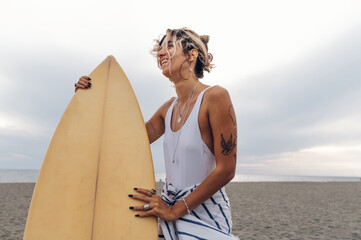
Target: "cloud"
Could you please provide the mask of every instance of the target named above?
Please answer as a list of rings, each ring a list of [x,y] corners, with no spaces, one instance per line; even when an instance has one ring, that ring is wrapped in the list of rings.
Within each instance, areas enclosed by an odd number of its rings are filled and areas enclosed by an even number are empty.
[[[80,76],[89,74],[106,56],[90,58],[78,55],[66,49],[52,49],[45,47],[41,50],[35,50],[29,49],[22,52],[5,51],[0,59],[1,64],[0,75],[5,77],[0,78],[2,85],[0,97],[0,101],[7,104],[0,104],[0,168],[40,168],[43,159],[51,138],[62,115],[74,94],[74,83]],[[140,72],[137,64],[123,66],[129,56],[124,55],[117,59],[124,69],[136,93],[145,120],[149,119],[159,106],[176,93],[168,79],[164,78],[155,66],[153,72],[149,69]],[[155,162],[160,170],[164,172],[163,164],[162,141],[152,145],[152,149],[156,149],[153,154]],[[29,156],[24,159],[18,156]],[[151,55],[149,61],[154,61]],[[150,93],[149,89],[156,89]],[[16,156],[12,153],[21,154]]]
[[[250,157],[244,158],[245,162],[257,162],[255,163],[238,163],[237,165],[238,173],[249,174],[262,174],[289,175],[318,176],[350,176],[359,177],[361,172],[361,163],[360,159],[361,153],[361,143],[345,143],[337,145],[325,145],[302,149],[297,151],[270,155]]]
[[[0,134],[19,136],[25,137],[31,135],[33,138],[46,137],[49,135],[49,129],[43,126],[37,121],[31,118],[17,114],[17,116],[12,116],[7,114],[3,112],[0,112]]]
[[[291,152],[317,145],[331,144],[339,142],[361,139],[361,129],[359,122],[361,115],[361,105],[356,103],[361,102],[361,71],[359,67],[361,58],[361,50],[358,45],[361,40],[361,27],[357,31],[336,42],[326,50],[316,52],[311,56],[291,65],[249,78],[240,86],[234,84],[230,87],[237,115],[239,137],[238,151],[239,157],[270,154],[276,154],[282,152]]]
[[[66,107],[74,93],[73,83],[82,75],[88,74],[109,54],[115,55],[131,82],[146,121],[167,100],[176,94],[170,82],[162,76],[149,52],[153,39],[170,27],[189,26],[211,36],[210,48],[215,57],[216,68],[202,82],[212,85],[218,84],[226,87],[231,94],[238,120],[238,156],[242,168],[259,169],[270,164],[269,160],[280,159],[281,154],[292,153],[311,159],[319,153],[301,151],[318,146],[332,146],[361,139],[359,123],[361,108],[361,68],[361,51],[359,44],[361,37],[360,1],[349,1],[345,4],[338,1],[305,1],[297,3],[279,0],[271,2],[233,1],[228,5],[208,4],[208,16],[215,16],[224,10],[228,13],[220,18],[205,19],[200,15],[198,21],[194,21],[193,13],[182,13],[182,26],[176,17],[165,22],[162,14],[151,14],[163,7],[149,2],[142,2],[147,6],[139,10],[139,1],[132,2],[124,7],[119,7],[119,2],[109,1],[101,5],[87,1],[66,1],[55,5],[43,0],[32,2],[21,1],[23,7],[19,9],[18,2],[7,2],[7,10],[0,17],[3,33],[0,45],[1,54],[0,59],[0,157],[2,161],[0,167],[28,167],[39,168],[52,135]],[[156,171],[164,171],[162,142],[158,141],[152,145]],[[203,2],[188,2],[203,7]],[[270,167],[269,173],[278,170]],[[167,4],[166,9],[172,9],[172,5]],[[329,158],[336,163],[340,160]],[[30,158],[20,158],[20,154]],[[147,19],[146,23],[138,19]],[[78,12],[86,13],[86,17]]]
[[[24,159],[25,158],[29,158],[29,156],[23,154],[15,153],[10,153],[9,155],[12,157],[20,158]]]

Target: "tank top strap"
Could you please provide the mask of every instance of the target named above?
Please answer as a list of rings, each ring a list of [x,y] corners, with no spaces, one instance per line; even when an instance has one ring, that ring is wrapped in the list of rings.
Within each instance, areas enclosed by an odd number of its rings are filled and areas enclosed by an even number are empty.
[[[201,92],[198,97],[194,107],[193,106],[194,110],[195,111],[191,111],[195,113],[193,114],[198,118],[200,108],[203,98],[204,93],[210,88],[213,86],[210,86],[208,87]]]
[[[171,116],[173,111],[174,105],[178,98],[175,98],[173,102],[167,111],[165,118],[165,129],[168,130],[166,129],[170,128],[170,124],[169,126],[171,120]]]

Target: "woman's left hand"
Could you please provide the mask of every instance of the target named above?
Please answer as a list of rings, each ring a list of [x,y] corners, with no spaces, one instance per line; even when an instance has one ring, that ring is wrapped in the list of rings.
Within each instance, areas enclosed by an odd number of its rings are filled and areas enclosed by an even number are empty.
[[[142,217],[155,216],[162,219],[166,221],[172,221],[176,219],[177,218],[175,215],[173,207],[168,206],[161,198],[160,196],[153,194],[150,190],[138,188],[133,188],[136,192],[142,194],[140,195],[134,195],[130,194],[129,196],[133,199],[139,200],[144,202],[149,205],[149,210],[145,210],[144,205],[140,206],[132,206],[129,208],[135,211],[141,211],[141,212],[134,216],[138,217]]]

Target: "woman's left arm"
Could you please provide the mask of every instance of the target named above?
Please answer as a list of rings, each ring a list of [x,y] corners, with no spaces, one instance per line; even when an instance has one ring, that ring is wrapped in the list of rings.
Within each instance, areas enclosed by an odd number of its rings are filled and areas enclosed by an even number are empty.
[[[185,198],[188,208],[183,201],[180,201],[172,207],[165,204],[159,196],[152,196],[148,190],[142,189],[135,190],[143,195],[130,195],[131,197],[145,202],[149,202],[151,206],[151,210],[141,212],[135,216],[141,217],[156,216],[169,221],[177,219],[186,214],[188,210],[192,210],[208,199],[234,178],[236,166],[237,138],[237,129],[235,112],[229,95],[226,89],[216,86],[211,89],[207,95],[208,116],[209,122],[213,137],[214,152],[216,163],[216,167],[206,179],[190,194]],[[136,211],[142,211],[144,206],[130,207]]]
[[[237,131],[236,116],[229,94],[226,89],[216,86],[212,88],[207,97],[208,115],[213,138],[214,153],[216,162],[216,167],[206,179],[190,194],[186,197],[186,201],[190,210],[194,209],[208,199],[234,178],[236,169],[237,137]],[[178,218],[187,213],[187,209],[181,200],[175,205],[173,210],[176,218]]]

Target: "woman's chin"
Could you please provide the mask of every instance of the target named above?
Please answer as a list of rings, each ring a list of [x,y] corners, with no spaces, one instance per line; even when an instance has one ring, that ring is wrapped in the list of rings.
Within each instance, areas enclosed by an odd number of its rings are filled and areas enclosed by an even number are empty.
[[[168,69],[163,69],[162,73],[165,77],[170,79],[171,78],[171,74],[170,74]]]

